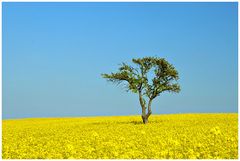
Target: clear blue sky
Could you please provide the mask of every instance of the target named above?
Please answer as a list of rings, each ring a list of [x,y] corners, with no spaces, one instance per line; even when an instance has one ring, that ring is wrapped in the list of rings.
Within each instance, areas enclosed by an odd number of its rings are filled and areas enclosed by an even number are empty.
[[[114,85],[101,78],[100,73],[115,72],[121,62],[130,62],[132,58],[140,58],[146,56],[157,56],[165,58],[176,67],[180,75],[180,83],[182,90],[179,94],[164,93],[152,102],[153,114],[172,113],[238,112],[237,101],[237,56],[238,34],[237,17],[237,3],[3,3],[3,32],[3,46],[3,118],[46,117],[62,117],[108,115],[129,115],[140,114],[141,110],[137,95],[126,92],[121,88]]]

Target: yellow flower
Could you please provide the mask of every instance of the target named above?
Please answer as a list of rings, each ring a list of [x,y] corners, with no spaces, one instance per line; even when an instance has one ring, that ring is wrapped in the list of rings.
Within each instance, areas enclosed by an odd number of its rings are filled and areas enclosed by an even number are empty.
[[[145,131],[141,130],[141,134],[145,135],[147,133]]]
[[[39,119],[3,120],[2,125],[2,158],[5,159],[94,159],[166,159],[170,158],[177,159],[238,159],[238,114],[175,114],[173,115],[155,115],[151,116],[148,125],[139,124],[140,116],[102,117],[80,118],[61,118]]]

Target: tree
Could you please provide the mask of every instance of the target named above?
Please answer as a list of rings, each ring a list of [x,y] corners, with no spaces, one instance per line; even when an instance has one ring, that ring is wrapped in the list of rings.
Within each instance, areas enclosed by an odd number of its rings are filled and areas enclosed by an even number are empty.
[[[135,68],[125,63],[121,64],[118,72],[109,74],[102,74],[102,77],[107,79],[109,81],[117,84],[126,83],[127,91],[131,91],[134,93],[138,93],[139,97],[139,101],[142,109],[142,119],[144,124],[146,124],[150,115],[152,114],[151,105],[153,100],[163,92],[167,91],[170,92],[176,92],[176,93],[180,92],[180,86],[177,81],[179,78],[178,73],[174,66],[169,63],[164,58],[152,57],[143,57],[145,58],[132,59],[132,61],[135,65]],[[146,104],[146,99],[148,99],[148,104]],[[147,114],[146,112],[147,109]]]

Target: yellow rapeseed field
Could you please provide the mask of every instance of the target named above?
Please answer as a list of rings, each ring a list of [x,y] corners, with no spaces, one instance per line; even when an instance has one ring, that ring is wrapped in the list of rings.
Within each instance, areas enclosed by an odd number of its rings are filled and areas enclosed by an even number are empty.
[[[210,159],[215,158],[234,159],[238,159],[238,114],[173,114],[169,115],[154,115],[149,118],[149,124],[146,125],[142,124],[140,116],[126,116],[75,118],[48,118],[30,119],[8,120],[3,120],[2,127],[3,132],[2,141],[3,146],[2,159],[12,159],[25,158],[29,159],[40,158],[38,159],[52,158],[56,159],[65,158],[103,159],[107,158],[114,159],[131,159],[136,158],[143,159],[147,158],[152,159],[182,158],[187,159],[203,158]]]

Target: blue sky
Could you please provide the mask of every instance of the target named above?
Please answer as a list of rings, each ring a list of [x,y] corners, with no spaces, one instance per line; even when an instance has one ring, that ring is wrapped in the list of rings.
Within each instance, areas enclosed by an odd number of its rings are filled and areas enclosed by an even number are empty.
[[[179,94],[164,93],[154,100],[152,107],[154,114],[177,113],[238,112],[237,85],[237,51],[238,39],[237,34],[238,30],[237,21],[237,3],[11,3],[3,2],[2,16],[3,78],[3,118],[48,117],[67,117],[109,115],[131,115],[140,114],[141,110],[137,94],[127,93],[123,89],[112,84],[101,78],[101,73],[108,73],[117,71],[118,65],[122,62],[130,63],[132,58],[140,58],[146,56],[156,56],[165,58],[176,67],[180,76],[179,82],[182,89]]]

